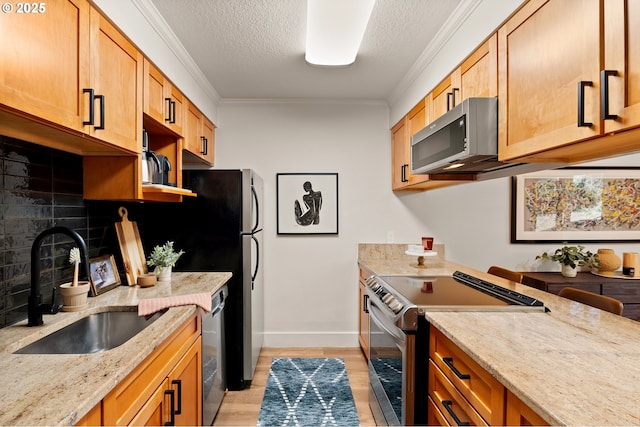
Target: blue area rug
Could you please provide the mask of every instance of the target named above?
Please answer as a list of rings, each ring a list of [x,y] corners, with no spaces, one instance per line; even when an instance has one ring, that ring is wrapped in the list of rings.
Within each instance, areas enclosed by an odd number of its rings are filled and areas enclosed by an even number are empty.
[[[337,358],[273,358],[257,425],[262,427],[281,426],[359,426],[359,421],[346,371],[344,360]]]

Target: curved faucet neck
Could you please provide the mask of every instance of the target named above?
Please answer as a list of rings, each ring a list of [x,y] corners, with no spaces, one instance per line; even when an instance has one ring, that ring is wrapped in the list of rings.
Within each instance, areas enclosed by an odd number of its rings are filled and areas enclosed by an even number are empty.
[[[57,234],[63,234],[68,236],[76,243],[79,248],[81,256],[81,263],[88,281],[90,277],[90,270],[88,254],[86,243],[77,232],[66,227],[56,226],[40,233],[35,239],[32,245],[31,254],[31,293],[28,300],[28,326],[36,326],[44,324],[42,317],[43,311],[42,296],[40,292],[40,276],[41,272],[40,259],[40,253],[42,244],[45,238]]]

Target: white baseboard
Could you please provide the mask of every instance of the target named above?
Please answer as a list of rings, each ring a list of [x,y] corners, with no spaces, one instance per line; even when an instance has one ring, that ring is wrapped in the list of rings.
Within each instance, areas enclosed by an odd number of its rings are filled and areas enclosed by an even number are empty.
[[[265,332],[264,335],[263,347],[359,347],[358,335],[357,332]]]

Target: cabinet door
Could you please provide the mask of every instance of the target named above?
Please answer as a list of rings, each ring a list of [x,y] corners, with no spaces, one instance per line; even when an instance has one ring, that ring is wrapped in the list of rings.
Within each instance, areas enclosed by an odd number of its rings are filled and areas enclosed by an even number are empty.
[[[511,426],[545,426],[549,425],[546,421],[525,404],[511,392],[507,390],[506,417],[506,425]]]
[[[146,58],[144,58],[143,76],[144,80],[143,91],[143,111],[146,115],[154,120],[156,124],[164,128],[170,129],[178,135],[182,137],[184,114],[184,97],[180,91]]]
[[[599,106],[599,71],[600,57],[599,12],[600,2],[591,0],[559,1],[531,0],[498,30],[499,114],[499,158],[511,159],[599,135],[600,131]],[[585,86],[583,104],[580,109],[578,82],[586,82],[592,86]],[[578,111],[584,114],[584,122],[591,122],[590,126],[578,126]]]
[[[172,400],[175,401],[175,392],[169,386],[169,381],[167,378],[154,392],[150,398],[145,403],[141,409],[131,421],[129,425],[134,426],[152,426],[175,425],[177,424],[166,424],[172,422],[172,411],[173,407]]]
[[[204,161],[209,164],[213,166],[214,162],[215,135],[215,125],[209,120],[203,116],[202,121],[202,148],[201,155]]]
[[[368,297],[365,292],[365,286],[361,280],[359,284],[359,339],[360,345],[367,360],[369,359],[370,336],[369,321],[369,315],[367,305],[367,299]]]
[[[58,0],[60,1],[39,3],[46,9],[40,13],[0,13],[0,103],[15,109],[71,129],[82,130],[83,114],[83,89],[89,86],[89,16],[90,6],[86,0]]]
[[[201,338],[199,337],[193,344],[177,365],[169,376],[169,388],[174,391],[175,399],[175,425],[190,426],[196,426],[201,425],[202,419],[202,350]]]
[[[91,9],[91,86],[95,94],[104,97],[94,100],[94,125],[88,127],[91,134],[98,138],[110,143],[134,152],[141,152],[142,144],[142,114],[143,58],[141,53],[111,24],[97,10]]]
[[[456,87],[454,92],[454,89],[452,79],[453,75],[449,75],[437,86],[431,92],[428,97],[430,105],[431,118],[434,120],[440,117],[461,101],[459,87]]]
[[[409,164],[409,142],[407,136],[407,132],[406,119],[404,118],[394,126],[391,130],[392,158],[392,190],[401,189],[407,185],[410,165]]]
[[[202,114],[191,102],[187,101],[185,108],[185,128],[184,149],[193,155],[198,157],[201,155],[202,147],[202,142],[201,138],[202,134]]]
[[[605,60],[604,69],[617,73],[607,78],[608,89],[608,97],[605,101],[608,106],[609,113],[618,117],[604,120],[604,131],[607,132],[620,130],[640,125],[640,3],[636,1],[622,0],[605,0],[604,5],[604,45]]]
[[[458,102],[471,97],[497,97],[497,35],[494,34],[469,56],[460,66],[453,75],[454,79],[454,87],[460,87],[460,96]]]

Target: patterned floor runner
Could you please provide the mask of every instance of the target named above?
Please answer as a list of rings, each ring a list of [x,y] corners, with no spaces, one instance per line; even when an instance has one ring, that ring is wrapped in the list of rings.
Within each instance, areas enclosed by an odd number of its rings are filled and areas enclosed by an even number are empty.
[[[286,426],[359,426],[359,421],[346,371],[344,360],[337,358],[273,358],[257,425],[261,427]]]

